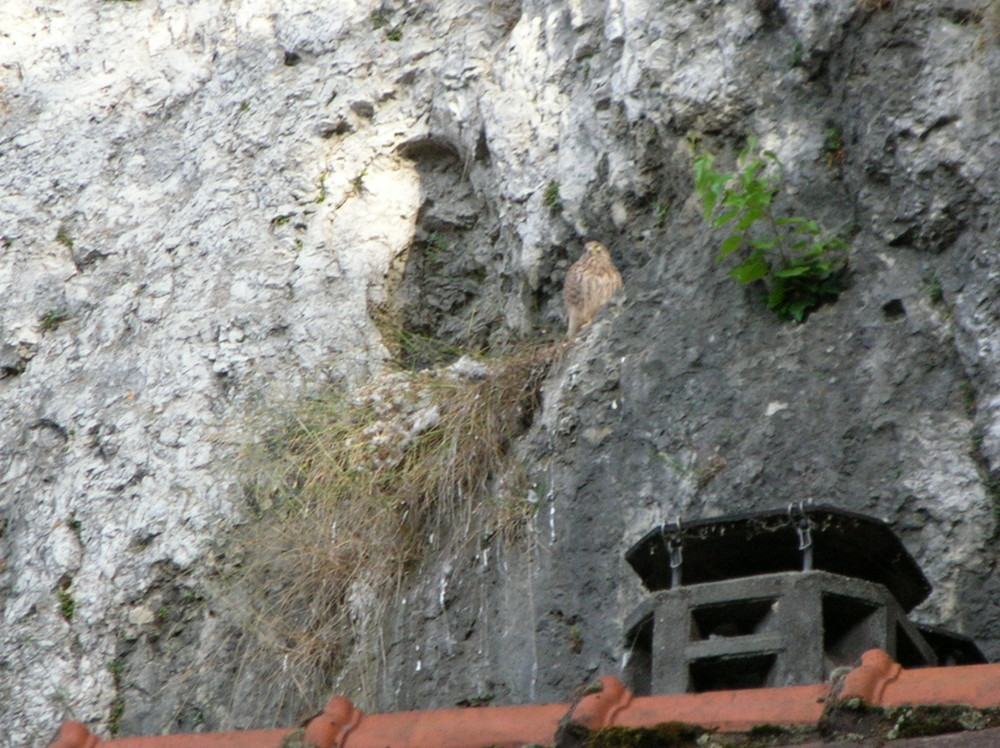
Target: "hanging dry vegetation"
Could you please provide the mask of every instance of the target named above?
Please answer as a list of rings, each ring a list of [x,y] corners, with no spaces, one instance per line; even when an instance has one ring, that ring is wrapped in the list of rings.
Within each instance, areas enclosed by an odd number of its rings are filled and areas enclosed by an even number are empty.
[[[406,573],[427,557],[428,551],[487,533],[508,532],[533,511],[511,455],[512,441],[529,427],[555,348],[544,344],[480,362],[464,357],[447,369],[391,372],[352,397],[335,391],[308,399],[277,421],[257,430],[263,435],[246,458],[248,495],[258,518],[246,527],[236,545],[240,559],[234,584],[249,612],[249,636],[245,636],[245,658],[258,664],[281,663],[279,704],[325,698],[334,675],[346,666],[355,644],[376,642],[385,612]],[[361,656],[355,650],[350,658],[351,684],[360,694],[371,693],[371,651]]]

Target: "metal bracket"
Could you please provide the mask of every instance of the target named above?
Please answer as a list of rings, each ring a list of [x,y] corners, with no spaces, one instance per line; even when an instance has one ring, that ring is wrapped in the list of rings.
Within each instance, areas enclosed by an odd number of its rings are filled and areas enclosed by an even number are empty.
[[[805,502],[799,502],[798,505],[790,504],[788,510],[789,521],[796,531],[798,538],[798,550],[802,552],[802,571],[809,571],[813,570],[813,543],[811,523],[806,512]]]
[[[669,562],[671,570],[671,588],[682,586],[683,542],[681,521],[679,517],[675,522],[663,525],[662,532],[667,550],[669,554]]]

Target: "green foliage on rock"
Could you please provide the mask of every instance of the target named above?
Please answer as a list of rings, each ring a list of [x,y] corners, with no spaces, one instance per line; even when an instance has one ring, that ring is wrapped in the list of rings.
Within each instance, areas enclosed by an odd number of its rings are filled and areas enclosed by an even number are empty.
[[[756,139],[750,138],[747,146],[739,155],[736,174],[721,173],[714,168],[715,156],[709,153],[699,154],[694,161],[695,188],[702,201],[704,215],[715,229],[727,228],[730,233],[720,244],[716,261],[721,262],[732,256],[740,260],[728,274],[744,285],[760,280],[766,288],[765,299],[767,306],[781,319],[793,319],[801,323],[809,313],[824,303],[835,300],[844,289],[846,277],[846,244],[839,238],[825,233],[816,221],[799,216],[777,216],[772,204],[780,188],[780,174],[767,170],[769,166],[781,167],[772,151],[758,151]]]
[[[558,181],[553,180],[548,183],[543,194],[543,203],[546,207],[555,212],[561,211],[563,207],[560,195],[560,185]]]
[[[77,603],[75,599],[67,589],[64,588],[57,591],[57,596],[59,603],[59,610],[62,617],[68,622],[72,620],[76,609]]]
[[[60,307],[58,308],[52,308],[46,311],[39,319],[39,326],[44,331],[53,331],[66,321],[70,319],[70,312],[64,308]]]
[[[65,227],[61,227],[58,231],[55,238],[57,242],[63,245],[69,249],[73,249],[74,242]]]

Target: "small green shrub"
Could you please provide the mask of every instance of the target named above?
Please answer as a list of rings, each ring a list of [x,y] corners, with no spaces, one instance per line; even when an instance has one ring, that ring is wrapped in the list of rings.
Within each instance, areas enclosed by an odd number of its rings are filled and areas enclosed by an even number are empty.
[[[65,227],[60,227],[56,235],[55,240],[59,243],[70,249],[74,247],[74,242]]]
[[[117,687],[120,683],[124,670],[124,661],[119,658],[117,658],[107,663],[107,669],[111,675]]]
[[[383,13],[375,11],[371,14],[370,19],[372,30],[384,30],[383,33],[386,40],[394,42],[399,42],[402,38],[402,25],[390,26],[390,18]]]
[[[70,318],[70,312],[66,309],[61,307],[49,309],[39,320],[39,325],[43,331],[51,331],[56,330],[59,326]]]
[[[824,234],[816,221],[797,216],[777,218],[773,209],[773,201],[780,188],[780,176],[766,171],[768,164],[781,167],[775,154],[769,151],[758,152],[756,138],[750,138],[747,147],[739,154],[737,174],[728,174],[714,170],[715,157],[709,153],[698,155],[694,161],[695,188],[702,201],[705,218],[716,228],[729,227],[730,234],[721,242],[716,261],[720,262],[734,254],[742,259],[728,273],[743,285],[760,281],[766,286],[765,300],[768,307],[781,319],[793,319],[801,323],[811,311],[826,302],[835,300],[844,289],[846,277],[846,244],[837,237]]]
[[[109,735],[113,737],[119,734],[121,729],[121,720],[125,710],[125,703],[123,698],[119,697],[113,701],[110,709],[107,728]]]
[[[61,616],[67,621],[71,621],[74,615],[77,603],[67,588],[57,590],[57,596],[59,603],[59,608]]]
[[[789,59],[789,67],[793,68],[801,65],[804,57],[804,46],[799,42],[795,42]]]
[[[562,205],[559,192],[560,186],[558,181],[553,180],[548,183],[543,194],[543,204],[552,210],[557,212],[562,210]]]
[[[657,220],[657,226],[662,227],[665,223],[671,207],[671,200],[663,200],[655,203],[654,208]]]
[[[846,153],[842,133],[840,129],[836,127],[831,127],[826,132],[824,136],[824,151],[826,158],[827,166],[832,168],[833,166],[843,164],[846,160]]]
[[[974,385],[971,380],[967,378],[962,378],[959,383],[959,387],[961,394],[963,407],[967,416],[971,419],[975,418],[977,412],[978,400],[978,395]]]
[[[923,287],[931,304],[935,305],[939,305],[943,304],[945,300],[942,282],[936,272],[932,269],[927,271],[922,278]]]
[[[579,654],[582,650],[584,642],[580,628],[578,625],[572,625],[569,630],[569,650],[575,654]]]
[[[352,189],[355,196],[360,195],[365,188],[364,185],[364,180],[368,171],[364,167],[351,181]]]

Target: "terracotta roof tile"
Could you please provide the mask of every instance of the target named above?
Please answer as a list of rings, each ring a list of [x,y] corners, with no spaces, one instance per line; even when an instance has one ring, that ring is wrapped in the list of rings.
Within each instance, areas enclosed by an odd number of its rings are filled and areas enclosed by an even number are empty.
[[[647,728],[666,722],[683,722],[729,733],[747,731],[756,726],[817,727],[830,716],[829,705],[857,703],[875,707],[897,707],[901,705],[955,704],[981,708],[1000,707],[1000,664],[914,669],[903,669],[880,649],[865,652],[861,665],[848,673],[841,686],[815,685],[635,697],[618,679],[605,675],[595,689],[573,704],[559,704],[462,708],[365,715],[343,696],[335,696],[298,736],[288,729],[125,738],[100,740],[78,722],[65,722],[50,748],[280,748],[284,739],[294,737],[296,744],[318,748],[481,748],[485,746],[518,747],[533,744],[553,744],[561,726],[574,726],[584,733],[612,726]],[[892,748],[982,748],[1000,746],[1000,708],[982,726],[994,729],[892,741]],[[885,736],[852,744],[856,746],[882,746]],[[865,716],[864,706],[857,713]]]

